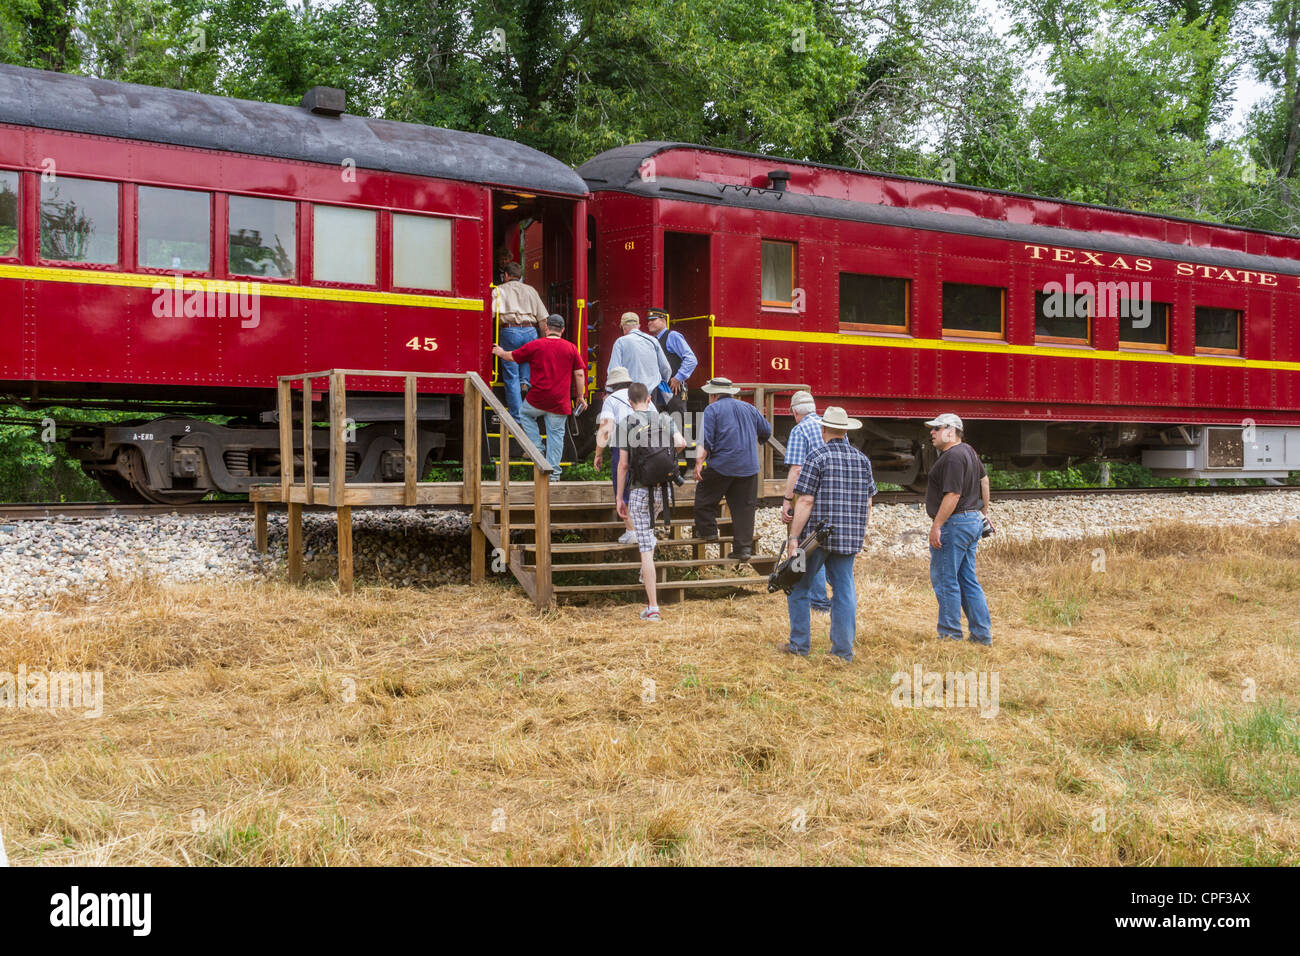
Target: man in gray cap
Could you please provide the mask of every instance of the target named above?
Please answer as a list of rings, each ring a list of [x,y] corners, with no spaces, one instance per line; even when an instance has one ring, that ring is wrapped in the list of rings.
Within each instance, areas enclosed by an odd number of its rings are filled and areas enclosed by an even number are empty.
[[[824,445],[822,419],[815,411],[815,401],[810,392],[799,390],[792,395],[790,403],[791,411],[796,423],[787,437],[784,460],[788,470],[781,513],[782,521],[790,525],[793,515],[793,490],[808,454]],[[811,605],[814,610],[829,612],[832,606],[827,595],[825,569],[823,565],[817,570],[811,591]]]
[[[694,501],[695,532],[698,537],[711,540],[719,537],[717,519],[720,501],[725,497],[732,516],[733,549],[728,558],[746,563],[752,556],[754,522],[758,491],[759,448],[771,435],[770,425],[754,405],[733,398],[741,391],[728,379],[716,376],[703,386],[703,391],[710,396],[710,403],[702,415],[694,474],[697,482]]]
[[[976,575],[976,549],[983,533],[990,497],[989,479],[977,453],[963,441],[964,429],[962,420],[956,414],[944,413],[925,423],[930,431],[931,442],[940,454],[928,476],[926,510],[933,523],[929,532],[930,555],[930,576],[938,604],[938,637],[959,641],[963,639],[962,612],[966,614],[971,641],[985,645],[991,645],[991,620],[986,597]]]
[[[546,336],[526,343],[512,350],[505,350],[498,345],[493,347],[493,353],[507,363],[528,362],[532,367],[532,386],[520,408],[520,424],[528,437],[540,451],[543,445],[538,420],[545,418],[546,427],[545,456],[552,469],[550,481],[559,481],[568,414],[574,411],[572,391],[577,395],[576,411],[580,414],[585,409],[586,365],[575,345],[562,337],[566,321],[559,314],[551,314],[546,321]]]
[[[790,623],[789,640],[779,650],[806,657],[810,650],[810,598],[817,570],[824,568],[831,587],[830,660],[852,662],[856,630],[856,589],[853,570],[857,553],[862,549],[876,487],[869,458],[848,442],[848,432],[861,428],[861,421],[848,417],[843,408],[830,406],[822,417],[823,445],[809,453],[794,489],[796,500],[788,541],[789,554],[797,556],[802,534],[825,521],[831,531],[825,545],[804,554],[805,573],[786,598]]]

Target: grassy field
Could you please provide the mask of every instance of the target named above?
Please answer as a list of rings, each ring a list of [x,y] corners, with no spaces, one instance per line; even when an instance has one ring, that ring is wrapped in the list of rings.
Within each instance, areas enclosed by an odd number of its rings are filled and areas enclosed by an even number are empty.
[[[1119,538],[1069,543],[998,544],[981,555],[995,621],[995,648],[940,643],[933,635],[935,607],[923,561],[860,559],[857,660],[846,667],[827,659],[826,618],[814,618],[814,654],[804,661],[774,652],[785,633],[784,599],[766,594],[666,606],[662,625],[641,625],[635,604],[568,607],[539,617],[516,589],[501,583],[420,591],[368,588],[345,600],[328,584],[164,587],[123,581],[102,604],[68,603],[56,617],[4,619],[0,670],[103,670],[105,716],[0,709],[0,829],[14,865],[35,864],[1059,864],[1300,864],[1300,525],[1282,527],[1212,531],[1173,525]],[[922,671],[998,674],[997,716],[966,708],[895,706],[894,674]]]

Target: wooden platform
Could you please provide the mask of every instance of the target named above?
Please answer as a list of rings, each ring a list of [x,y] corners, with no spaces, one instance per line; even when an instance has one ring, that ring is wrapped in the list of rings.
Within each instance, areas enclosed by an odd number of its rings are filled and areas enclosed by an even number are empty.
[[[549,503],[552,511],[591,508],[614,508],[614,486],[608,481],[562,481],[550,484]],[[343,497],[335,506],[406,506],[404,484],[392,483],[349,483],[344,486]],[[329,498],[329,482],[317,482],[309,498],[306,486],[301,484],[289,485],[289,497],[284,497],[281,483],[252,485],[249,498],[253,502],[327,505]],[[415,506],[448,508],[470,504],[463,482],[418,482],[415,487]],[[530,482],[513,482],[508,485],[511,508],[531,509],[535,501]],[[501,483],[484,479],[480,484],[483,505],[498,506],[502,503]],[[766,479],[759,497],[768,501],[782,498],[784,481],[776,479]],[[678,502],[693,502],[695,484],[690,481],[675,490]]]
[[[552,468],[478,374],[336,370],[279,377],[278,406],[281,463],[292,462],[277,481],[254,485],[249,492],[255,515],[255,542],[259,551],[266,551],[268,505],[285,504],[288,512],[288,577],[295,584],[303,578],[302,509],[333,508],[337,517],[339,590],[348,594],[353,586],[351,510],[355,507],[416,507],[453,509],[470,513],[469,569],[472,583],[486,579],[490,545],[492,570],[511,573],[540,609],[550,606],[557,597],[576,599],[589,594],[641,591],[642,584],[608,577],[625,577],[640,567],[638,547],[617,542],[623,524],[615,514],[613,485],[608,481],[549,481]],[[355,483],[346,481],[346,377],[402,377],[405,388],[403,480],[386,483]],[[763,585],[774,558],[757,556],[742,566],[724,556],[731,539],[726,533],[710,542],[690,535],[695,482],[677,487],[675,501],[662,545],[686,550],[690,557],[675,556],[655,563],[655,585],[671,601],[692,590],[732,590]],[[421,378],[458,379],[463,383],[462,467],[465,480],[458,482],[417,482],[415,396]],[[328,473],[322,482],[314,473],[312,383],[321,378],[329,381]],[[772,439],[761,453],[760,499],[776,503],[783,494],[784,482],[772,477],[773,451],[785,451]],[[531,481],[511,481],[509,465],[513,440],[533,466]],[[807,385],[751,385],[770,420],[776,392],[806,389]],[[502,425],[485,457],[484,407],[494,412]],[[301,436],[294,435],[295,405],[300,405]],[[496,480],[482,479],[483,468],[495,465]],[[292,400],[295,384],[302,391],[299,403]],[[551,541],[559,533],[568,540]]]

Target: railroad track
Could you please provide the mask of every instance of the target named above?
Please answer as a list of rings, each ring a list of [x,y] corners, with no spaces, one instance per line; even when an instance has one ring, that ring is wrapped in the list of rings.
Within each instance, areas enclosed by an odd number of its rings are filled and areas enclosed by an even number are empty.
[[[0,524],[19,521],[85,519],[112,517],[143,517],[174,514],[193,515],[252,514],[247,501],[214,501],[185,505],[173,505],[79,502],[57,503],[0,503]],[[1198,495],[1233,495],[1264,494],[1280,491],[1300,491],[1300,486],[1196,486],[1192,487],[1027,489],[993,491],[994,501],[1066,497],[1128,496],[1141,494]],[[919,504],[924,502],[924,496],[913,492],[878,492],[874,504]],[[305,512],[328,512],[332,510],[327,506],[304,506]],[[282,505],[271,505],[272,510],[283,509]]]

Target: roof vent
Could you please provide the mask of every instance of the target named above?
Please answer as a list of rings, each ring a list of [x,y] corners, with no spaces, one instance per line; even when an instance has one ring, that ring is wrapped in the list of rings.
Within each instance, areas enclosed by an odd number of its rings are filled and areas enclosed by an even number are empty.
[[[346,101],[345,92],[340,89],[323,86],[317,86],[310,89],[302,98],[301,106],[318,115],[331,116],[338,116],[345,111]]]
[[[771,189],[778,192],[785,192],[791,175],[789,171],[785,170],[774,170],[768,173],[768,177]]]

